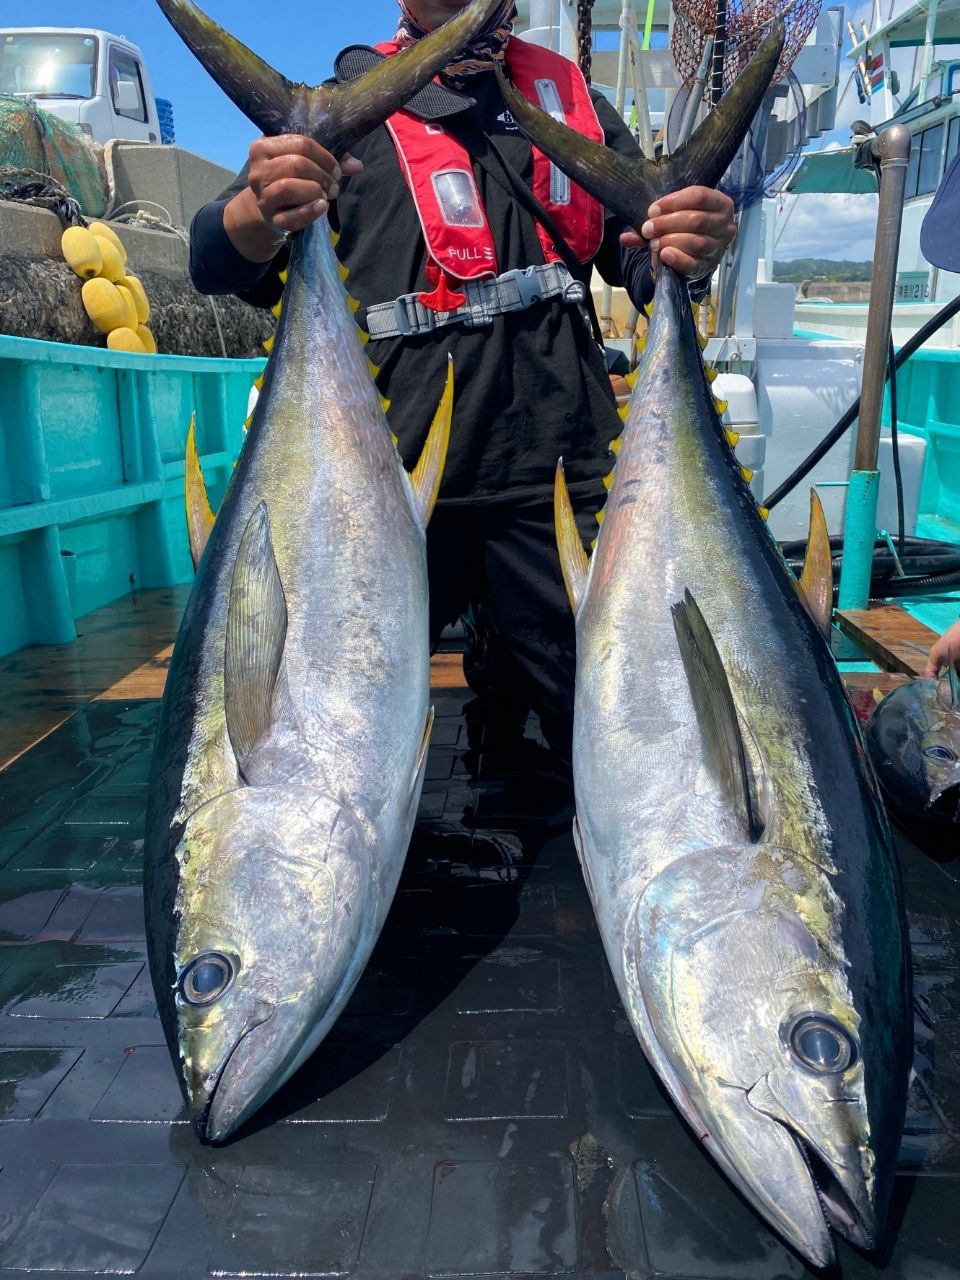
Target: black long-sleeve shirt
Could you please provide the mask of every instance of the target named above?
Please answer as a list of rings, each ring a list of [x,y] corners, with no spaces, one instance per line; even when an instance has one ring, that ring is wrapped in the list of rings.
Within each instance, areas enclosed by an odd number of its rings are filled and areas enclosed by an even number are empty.
[[[601,478],[610,468],[609,443],[620,431],[603,354],[578,309],[557,299],[498,317],[479,330],[457,325],[414,336],[371,340],[367,351],[379,371],[377,385],[391,403],[388,418],[407,466],[415,464],[444,385],[448,352],[453,355],[456,395],[451,442],[439,500],[446,504],[520,500],[550,495],[557,459],[562,456],[571,493],[582,497],[602,493]],[[418,216],[389,133],[381,126],[353,148],[365,171],[344,181],[329,220],[341,234],[336,252],[349,271],[347,289],[361,303],[360,324],[367,306],[431,288],[425,274],[427,255]],[[279,274],[288,261],[286,247],[268,265],[250,264],[233,246],[223,228],[223,206],[246,184],[243,172],[231,188],[196,214],[191,231],[191,275],[198,289],[210,293],[236,293],[255,305],[272,306],[282,294]],[[463,137],[475,157],[492,144],[528,185],[532,182],[531,146],[512,122],[493,76],[478,76],[469,88],[475,100],[444,123]],[[472,166],[496,246],[500,272],[545,261],[534,222],[494,163],[481,163]],[[594,264],[609,283],[625,285],[637,306],[653,295],[646,250],[624,250],[618,240],[624,224],[607,216],[604,239]],[[603,96],[592,92],[607,144],[627,154],[640,155],[634,139]],[[588,284],[592,264],[585,264],[580,277]]]

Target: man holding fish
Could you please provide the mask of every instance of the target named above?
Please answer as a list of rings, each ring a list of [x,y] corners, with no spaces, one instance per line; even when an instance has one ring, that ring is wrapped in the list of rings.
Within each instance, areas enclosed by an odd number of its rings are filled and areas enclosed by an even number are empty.
[[[192,273],[201,291],[238,294],[263,307],[279,301],[288,237],[327,213],[340,236],[337,253],[349,272],[347,287],[361,305],[357,320],[371,333],[368,348],[404,460],[418,458],[451,353],[458,383],[453,429],[438,507],[429,531],[431,640],[476,598],[487,599],[502,643],[511,701],[536,708],[551,746],[569,760],[574,660],[574,629],[557,559],[552,503],[553,471],[561,454],[583,533],[592,538],[610,464],[609,445],[621,431],[601,346],[594,340],[585,306],[592,266],[642,306],[652,297],[651,253],[692,281],[707,280],[735,233],[732,201],[720,192],[696,185],[658,199],[641,228],[627,228],[529,146],[507,110],[491,68],[499,60],[573,126],[622,153],[639,155],[635,140],[600,93],[588,90],[572,63],[558,86],[557,56],[511,38],[516,6],[505,0],[480,33],[426,90],[348,154],[334,156],[313,139],[291,133],[255,140],[246,171],[223,197],[199,211],[192,230]],[[394,40],[371,51],[348,50],[337,62],[338,79],[350,79],[376,58],[409,46],[465,8],[466,0],[399,0],[402,17]]]

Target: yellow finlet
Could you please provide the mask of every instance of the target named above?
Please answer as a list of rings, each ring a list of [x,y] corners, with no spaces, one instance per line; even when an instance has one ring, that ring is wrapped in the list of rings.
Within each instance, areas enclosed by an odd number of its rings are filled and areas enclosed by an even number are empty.
[[[602,477],[602,481],[605,488],[609,491],[612,486],[614,478],[614,474],[613,471]]]
[[[342,263],[338,263],[338,273],[342,281],[346,281],[350,273],[349,269]]]
[[[391,432],[391,438],[395,448],[398,448],[399,444],[399,437],[395,434]]]
[[[262,390],[264,382],[264,375],[260,374],[254,381],[253,385],[258,391]]]
[[[725,432],[726,439],[731,448],[734,448],[740,440],[740,434],[732,430],[728,429]]]
[[[653,313],[654,305],[652,301],[647,304],[643,307],[644,312],[647,317],[651,317]]]
[[[436,503],[449,444],[453,408],[454,388],[453,361],[448,354],[447,374],[444,390],[418,462],[410,475],[415,504],[424,526],[428,524]]]
[[[385,415],[389,410],[391,406],[391,401],[381,394],[380,397],[380,405]]]
[[[357,329],[361,345],[364,347],[369,343],[370,339],[369,334],[363,327],[358,324]]]
[[[701,351],[705,350],[708,344],[709,339],[704,335],[698,331],[697,336],[697,341]]]
[[[747,484],[750,484],[754,476],[754,471],[748,468],[741,466],[740,469],[740,473],[742,477]]]
[[[274,317],[278,319],[280,318],[282,311],[282,298],[271,308],[271,312]]]
[[[631,390],[635,387],[639,376],[639,370],[635,369],[623,377],[625,382]]]
[[[622,442],[622,436],[618,436],[612,440],[609,447],[611,452],[615,455],[618,455],[620,451]]]
[[[642,335],[635,336],[635,350],[640,353],[646,350],[647,342],[647,335],[645,331]]]
[[[580,536],[565,480],[562,459],[556,468],[554,495],[554,517],[556,537],[563,577],[571,607],[576,612],[585,592],[589,561]]]
[[[268,355],[272,352],[275,342],[275,335],[270,335],[263,344],[263,349]]]
[[[730,404],[726,400],[715,397],[714,401],[717,414],[721,416],[728,410]]]
[[[718,371],[714,366],[708,365],[704,365],[705,372],[708,382],[713,383],[718,376]]]
[[[286,285],[288,281],[289,277],[289,269],[284,269],[278,273],[278,277],[282,284]]]
[[[602,525],[605,517],[605,508],[602,508],[596,513],[595,518],[598,525]]]
[[[198,566],[215,520],[208,498],[197,448],[195,431],[196,415],[192,414],[186,444],[185,469],[185,502],[190,550],[194,568]]]
[[[348,294],[347,297],[348,304],[351,312],[355,314],[360,308],[360,304],[358,300]]]
[[[336,247],[339,243],[341,238],[340,233],[330,228],[330,237],[333,247]]]
[[[617,412],[622,422],[626,422],[630,412],[630,403],[628,402],[618,408]]]
[[[758,508],[759,514],[762,520],[767,521],[769,518],[770,513],[769,509],[761,504]]]
[[[368,360],[368,370],[372,378],[376,378],[380,372],[380,368]]]

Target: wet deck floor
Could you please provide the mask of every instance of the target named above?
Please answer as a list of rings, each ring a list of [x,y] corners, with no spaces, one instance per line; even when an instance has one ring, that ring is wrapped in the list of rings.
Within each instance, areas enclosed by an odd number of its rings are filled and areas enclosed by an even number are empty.
[[[145,967],[140,880],[145,785],[158,702],[91,703],[0,775],[0,1275],[134,1273],[183,1279],[208,1276],[497,1277],[569,1276],[605,1280],[626,1275],[737,1280],[779,1280],[808,1275],[799,1261],[763,1227],[699,1150],[649,1072],[618,1004],[572,847],[565,787],[547,775],[481,780],[466,772],[462,693],[441,693],[421,816],[467,823],[495,842],[433,833],[415,843],[383,937],[350,1005],[327,1042],[251,1127],[224,1149],[203,1148],[185,1121]],[[840,1270],[846,1280],[882,1274],[892,1280],[955,1280],[960,1270],[960,858],[938,865],[901,840],[917,976],[917,1066],[894,1206],[892,1243],[881,1265],[840,1245]]]

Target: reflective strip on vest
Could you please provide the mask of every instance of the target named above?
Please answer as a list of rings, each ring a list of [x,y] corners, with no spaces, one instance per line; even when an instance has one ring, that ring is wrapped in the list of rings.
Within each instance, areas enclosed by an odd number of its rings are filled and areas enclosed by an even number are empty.
[[[414,199],[429,254],[447,274],[459,279],[470,279],[500,272],[493,237],[476,185],[470,153],[440,122],[423,120],[402,110],[386,120],[406,182]],[[517,92],[589,139],[602,143],[605,137],[583,76],[576,64],[547,49],[511,37],[506,49],[506,61]],[[595,256],[603,239],[603,206],[570,180],[536,148],[532,147],[534,194],[547,209],[580,262],[588,262]],[[561,261],[548,231],[536,220],[536,228],[546,262]],[[389,56],[399,49],[394,42],[377,44],[377,50]]]

